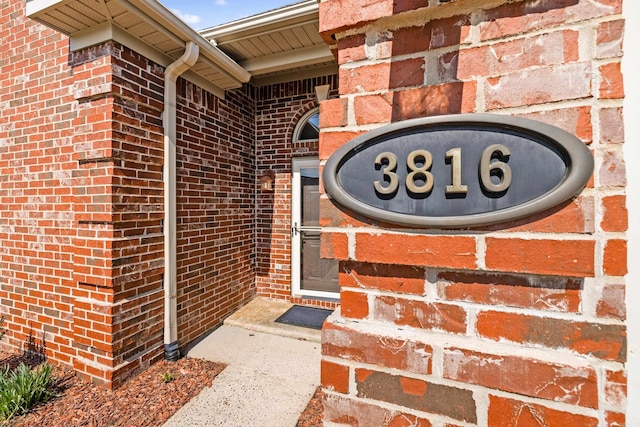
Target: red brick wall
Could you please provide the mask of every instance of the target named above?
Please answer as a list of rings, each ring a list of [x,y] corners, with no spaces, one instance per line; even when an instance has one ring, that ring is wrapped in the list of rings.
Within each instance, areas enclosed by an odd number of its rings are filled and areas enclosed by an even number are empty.
[[[514,2],[486,1],[361,1],[327,0],[320,3],[320,29],[327,42],[336,44],[340,68],[340,97],[322,103],[320,153],[323,160],[354,136],[386,123],[429,115],[486,112],[526,117],[556,125],[578,136],[593,151],[596,166],[593,178],[581,195],[566,204],[525,220],[462,232],[436,230],[407,232],[401,228],[378,224],[336,208],[327,198],[323,202],[323,222],[331,229],[323,235],[323,254],[341,260],[341,310],[323,329],[322,382],[326,392],[325,421],[338,425],[455,424],[465,422],[475,425],[623,425],[626,400],[626,334],[624,301],[626,265],[625,165],[622,159],[622,39],[621,0],[543,2],[528,0]]]
[[[72,245],[75,237],[73,200],[74,194],[74,173],[78,162],[74,160],[73,123],[78,114],[78,105],[74,98],[74,78],[68,63],[67,40],[57,33],[36,25],[24,17],[24,1],[3,1],[0,5],[0,120],[0,311],[6,316],[7,333],[2,344],[22,349],[30,336],[37,338],[39,345],[44,338],[49,356],[69,364],[75,351],[73,344],[73,295],[74,271]]]
[[[71,365],[93,382],[115,388],[135,370],[163,357],[163,214],[163,68],[123,46],[111,42],[69,54],[67,38],[25,18],[25,1],[13,0],[0,4],[0,164],[0,312],[6,316],[7,333],[2,345],[14,350],[33,349],[44,352],[52,361]],[[255,130],[253,92],[249,88],[228,92],[224,101],[180,80],[178,110],[178,318],[181,347],[220,323],[230,313],[255,295],[254,203],[255,191]]]
[[[8,222],[20,221],[16,234],[6,239],[26,242],[32,240],[35,244],[7,255],[7,266],[3,276],[8,278],[7,299],[13,302],[15,308],[9,311],[9,345],[21,347],[27,333],[33,333],[51,360],[70,364],[97,383],[115,387],[136,368],[162,356],[163,299],[162,284],[162,128],[159,123],[162,103],[162,69],[130,51],[112,42],[68,55],[66,39],[29,21],[17,19],[33,32],[11,32],[33,37],[35,46],[22,39],[27,57],[39,50],[49,61],[33,56],[34,63],[48,65],[53,68],[27,89],[10,91],[6,96],[9,103],[22,104],[28,101],[33,120],[8,116],[10,111],[2,110],[9,123],[20,122],[40,153],[28,151],[10,131],[6,136],[7,146],[15,147],[12,157],[30,159],[32,171],[6,158],[5,171],[16,179],[6,183],[6,193],[22,192],[23,201],[6,204]],[[39,74],[31,64],[20,62],[15,74],[27,82]],[[56,44],[36,46],[44,40],[53,40]],[[21,265],[32,272],[27,275],[20,273]],[[24,13],[22,2],[17,2],[19,15]],[[33,196],[23,194],[26,188],[33,188]],[[21,331],[11,323],[25,323]],[[52,94],[39,95],[48,86]],[[24,250],[34,251],[25,258]],[[23,299],[29,292],[34,296]]]
[[[318,142],[292,143],[294,130],[300,119],[309,111],[318,106],[314,88],[323,85],[330,85],[329,97],[337,96],[337,75],[328,76],[265,86],[256,89],[256,126],[257,162],[258,178],[268,171],[273,171],[275,179],[273,192],[258,192],[256,212],[257,230],[257,285],[258,295],[271,298],[288,300],[294,302],[333,308],[337,305],[332,302],[307,298],[291,298],[291,185],[292,159],[296,157],[318,157]]]
[[[182,347],[221,323],[224,319],[255,296],[255,191],[256,187],[255,162],[255,130],[253,88],[248,86],[236,91],[227,91],[224,101],[196,86],[181,79],[178,83],[177,174],[177,224],[178,339]]]

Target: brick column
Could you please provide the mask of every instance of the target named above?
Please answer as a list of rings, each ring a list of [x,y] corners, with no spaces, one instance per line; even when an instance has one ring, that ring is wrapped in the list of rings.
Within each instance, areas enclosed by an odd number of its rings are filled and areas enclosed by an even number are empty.
[[[320,3],[320,29],[325,39],[336,49],[340,67],[340,98],[321,104],[320,157],[325,160],[348,140],[370,129],[401,120],[432,115],[483,112],[520,116],[546,122],[571,132],[590,147],[597,162],[594,177],[585,190],[569,202],[528,219],[473,230],[408,230],[373,221],[335,207],[327,197],[322,202],[322,221],[329,228],[322,238],[323,256],[340,260],[341,308],[323,328],[322,383],[326,393],[324,421],[333,425],[395,425],[396,421],[418,425],[467,423],[480,426],[530,423],[590,426],[624,424],[626,381],[626,332],[624,303],[626,264],[625,166],[622,157],[622,97],[620,65],[623,26],[620,1],[579,1],[549,4],[530,0],[515,2],[487,1],[363,1],[327,0]]]
[[[162,349],[163,306],[162,279],[162,130],[160,126],[162,70],[129,50],[111,42],[74,53],[74,90],[80,109],[74,123],[74,157],[79,166],[75,173],[74,208],[77,235],[74,241],[74,271],[73,342],[77,352],[73,362],[75,368],[90,377],[92,381],[114,388],[136,368],[160,357]]]

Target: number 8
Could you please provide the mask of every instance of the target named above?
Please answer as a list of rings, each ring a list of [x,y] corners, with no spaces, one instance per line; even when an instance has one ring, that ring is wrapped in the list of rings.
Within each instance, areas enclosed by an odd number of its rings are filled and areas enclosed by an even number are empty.
[[[433,189],[434,183],[434,179],[432,173],[428,171],[432,165],[432,155],[429,151],[423,150],[415,150],[408,155],[407,160],[407,166],[411,171],[406,178],[406,186],[408,190],[415,194],[429,193]],[[424,176],[425,181],[423,185],[419,186],[416,185],[415,180],[420,175]],[[424,163],[422,167],[418,167],[415,162],[418,157],[424,158]]]

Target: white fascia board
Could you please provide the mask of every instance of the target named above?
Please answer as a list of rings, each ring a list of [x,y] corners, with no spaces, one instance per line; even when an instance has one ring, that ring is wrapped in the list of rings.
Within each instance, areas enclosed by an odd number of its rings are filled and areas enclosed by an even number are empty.
[[[198,45],[202,58],[233,82],[238,82],[233,87],[239,87],[251,79],[251,75],[223,52],[208,41],[155,0],[118,0],[131,13],[135,14],[184,47],[190,41]],[[135,41],[136,37],[124,29],[108,25],[100,24],[92,28],[72,34],[67,34],[72,40],[77,36],[78,40],[72,43],[72,50],[96,44],[113,39],[143,54],[150,54],[149,58],[162,65],[171,63],[161,59],[165,54],[143,44]],[[30,18],[46,23],[46,16],[48,12],[78,0],[32,0],[27,3],[27,13]],[[219,95],[221,88],[204,78],[192,72],[186,72],[185,77],[193,81],[204,88]],[[106,21],[111,21],[111,16],[105,16]]]
[[[290,70],[294,68],[329,62],[335,60],[333,55],[328,46],[323,44],[295,50],[284,52],[262,57],[254,58],[241,62],[242,67],[255,76],[263,74],[285,70]]]
[[[246,31],[264,31],[265,26],[279,27],[283,21],[284,22],[291,20],[307,20],[309,15],[317,15],[319,10],[318,0],[307,0],[307,1],[291,5],[227,23],[206,29],[200,31],[200,34],[207,39],[213,39],[232,34],[237,34]]]
[[[275,28],[272,26],[268,28],[265,27],[255,28],[251,32],[237,33],[224,37],[219,37],[215,39],[211,38],[210,37],[209,42],[217,46],[221,46],[238,42],[244,40],[248,40],[262,36],[281,32],[288,29],[294,29],[309,24],[318,23],[318,17],[316,16],[307,20],[297,21],[292,23],[288,22]]]
[[[32,18],[33,16],[59,6],[63,5],[70,0],[28,0],[26,6],[26,13],[27,17]]]
[[[330,64],[332,65],[319,66],[315,66],[311,68],[282,73],[278,73],[255,77],[254,78],[253,82],[256,87],[301,80],[312,78],[338,74],[339,69],[337,64]]]

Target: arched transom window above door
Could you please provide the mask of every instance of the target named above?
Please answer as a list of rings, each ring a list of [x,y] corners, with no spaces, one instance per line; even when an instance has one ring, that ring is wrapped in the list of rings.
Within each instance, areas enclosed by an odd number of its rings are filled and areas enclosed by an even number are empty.
[[[319,108],[317,107],[304,114],[294,129],[293,142],[306,141],[317,141],[319,138]]]

